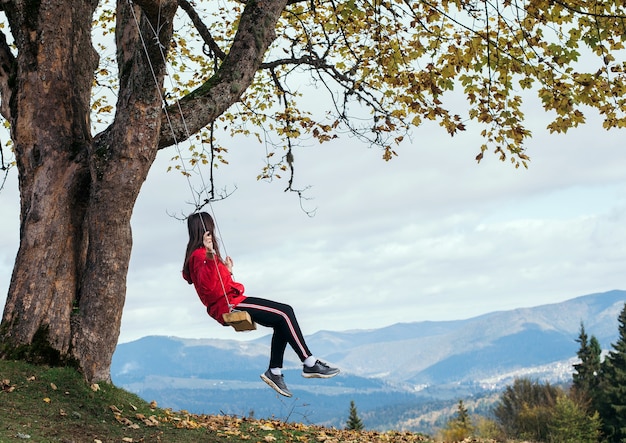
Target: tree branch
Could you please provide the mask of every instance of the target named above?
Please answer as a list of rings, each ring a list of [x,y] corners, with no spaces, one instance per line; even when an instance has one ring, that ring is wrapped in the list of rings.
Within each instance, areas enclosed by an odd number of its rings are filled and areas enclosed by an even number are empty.
[[[581,9],[577,8],[573,6],[569,5],[563,1],[556,0],[552,0],[553,2],[574,13],[593,17],[598,18],[624,19],[626,19],[626,14],[603,14],[591,12],[586,12]]]
[[[178,0],[179,6],[185,11],[192,21],[192,22],[207,46],[218,59],[223,60],[226,56],[226,55],[217,44],[213,38],[209,30],[190,3],[186,0]]]
[[[254,76],[262,62],[265,52],[275,38],[274,30],[277,22],[288,1],[286,0],[249,1],[242,14],[237,32],[230,50],[216,73],[201,86],[166,109],[162,117],[162,121],[159,148],[163,148],[187,139],[214,120],[240,99],[241,96],[253,81]]]

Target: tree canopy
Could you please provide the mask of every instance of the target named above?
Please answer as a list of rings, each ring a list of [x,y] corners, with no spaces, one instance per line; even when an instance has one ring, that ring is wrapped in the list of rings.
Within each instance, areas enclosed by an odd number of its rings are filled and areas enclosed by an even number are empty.
[[[76,363],[88,380],[106,380],[119,331],[131,245],[130,218],[137,196],[158,151],[190,140],[190,166],[227,162],[228,137],[236,134],[255,136],[266,145],[267,160],[258,177],[288,176],[287,189],[300,192],[292,186],[297,144],[315,140],[322,142],[349,134],[381,149],[383,160],[393,159],[397,145],[411,139],[415,129],[428,120],[440,125],[443,134],[457,135],[471,124],[479,126],[484,142],[476,148],[479,162],[488,150],[518,166],[528,166],[524,146],[529,136],[524,106],[543,105],[548,131],[564,132],[583,123],[590,109],[602,115],[604,129],[624,127],[624,72],[625,6],[618,1],[554,0],[498,1],[456,0],[346,0],[261,0],[212,2],[183,0],[54,1],[29,2],[5,0],[0,5],[6,25],[0,28],[0,112],[11,132],[11,143],[2,147],[1,167],[6,170],[13,151],[20,187],[20,243],[0,329],[0,356]]]
[[[242,90],[240,100],[222,113],[195,119],[191,99],[205,95],[227,66],[244,4],[238,1],[223,3],[219,8],[207,2],[180,0],[180,28],[172,42],[169,55],[171,83],[165,82],[164,102],[181,101],[167,108],[175,118],[182,111],[186,121],[181,123],[174,118],[161,126],[160,147],[197,135],[193,161],[224,160],[228,136],[238,134],[253,135],[269,147],[266,166],[259,177],[267,177],[293,171],[294,145],[311,138],[322,142],[349,133],[382,149],[385,161],[396,155],[395,147],[425,121],[435,121],[447,134],[456,135],[472,123],[480,127],[484,141],[476,157],[480,162],[486,150],[492,150],[503,160],[508,159],[514,164],[527,166],[525,143],[531,135],[524,111],[540,102],[545,111],[545,125],[550,132],[565,132],[585,122],[587,113],[594,109],[602,115],[604,129],[624,127],[625,120],[624,6],[619,2],[554,1],[496,2],[445,0],[419,2],[399,1],[289,1],[276,24],[273,40],[249,88]],[[100,17],[106,28],[113,16],[105,10]],[[110,74],[107,68],[96,73],[106,76]],[[198,134],[209,125],[210,133]],[[214,136],[224,134],[221,144]],[[98,109],[110,109],[100,103]]]
[[[494,408],[494,414],[504,433],[508,436],[538,441],[546,441],[549,433],[548,427],[551,411],[556,403],[557,399],[562,393],[561,389],[548,383],[543,384],[538,381],[527,378],[519,378],[514,380],[513,385],[507,386]]]

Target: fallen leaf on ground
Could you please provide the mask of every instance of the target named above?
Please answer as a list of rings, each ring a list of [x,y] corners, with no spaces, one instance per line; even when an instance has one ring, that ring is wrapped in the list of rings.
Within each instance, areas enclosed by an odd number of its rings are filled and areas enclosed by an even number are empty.
[[[1,381],[0,382],[0,390],[6,392],[13,392],[15,389],[15,387],[10,385],[10,381],[9,379],[5,379]]]

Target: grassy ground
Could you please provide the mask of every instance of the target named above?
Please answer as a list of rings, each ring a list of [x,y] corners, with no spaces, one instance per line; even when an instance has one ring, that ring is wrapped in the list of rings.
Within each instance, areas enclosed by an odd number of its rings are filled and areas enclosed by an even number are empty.
[[[199,416],[180,411],[161,409],[154,403],[147,403],[135,395],[107,384],[89,386],[76,371],[66,368],[53,368],[34,366],[20,362],[0,361],[0,443],[27,441],[41,443],[56,442],[67,443],[144,442],[191,443],[198,442],[257,443],[279,443],[296,442],[325,443],[432,442],[428,438],[416,434],[393,432],[384,433],[347,431],[272,420],[256,420],[225,416]]]

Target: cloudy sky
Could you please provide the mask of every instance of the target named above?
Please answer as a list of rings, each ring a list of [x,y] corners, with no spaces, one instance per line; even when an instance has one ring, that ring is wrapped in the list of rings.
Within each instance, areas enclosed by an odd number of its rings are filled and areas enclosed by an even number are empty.
[[[235,260],[235,278],[245,284],[247,294],[292,303],[306,335],[321,330],[371,329],[399,322],[451,320],[467,318],[489,312],[552,303],[595,292],[626,288],[626,150],[623,131],[605,132],[598,122],[564,135],[548,135],[543,128],[546,118],[538,111],[530,125],[535,135],[527,150],[532,159],[529,170],[517,169],[488,155],[480,165],[473,161],[481,141],[472,133],[451,138],[437,128],[425,126],[414,133],[412,139],[398,149],[399,157],[384,163],[379,152],[347,137],[333,144],[304,146],[295,151],[296,187],[310,186],[304,208],[317,210],[313,218],[302,212],[296,195],[283,192],[285,181],[261,182],[255,180],[264,163],[264,148],[251,140],[231,141],[228,164],[217,171],[218,186],[236,191],[228,199],[212,205],[227,253]],[[165,171],[174,151],[161,152],[144,187],[133,215],[134,244],[120,342],[126,342],[151,334],[203,338],[251,339],[269,332],[237,333],[214,322],[207,316],[192,287],[182,280],[180,273],[187,237],[185,224],[170,215],[190,212],[192,197],[187,180],[179,174]],[[14,174],[0,196],[0,307],[3,307],[18,243],[18,200]],[[199,176],[192,177],[193,186],[200,186]]]

